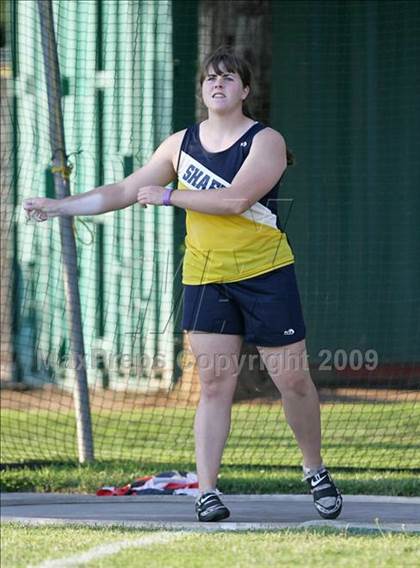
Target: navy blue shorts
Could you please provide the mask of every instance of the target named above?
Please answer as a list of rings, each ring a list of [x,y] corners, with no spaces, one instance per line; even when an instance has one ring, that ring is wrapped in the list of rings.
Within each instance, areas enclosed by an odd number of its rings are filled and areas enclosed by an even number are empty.
[[[184,300],[183,329],[190,331],[200,331],[212,333],[242,335],[246,342],[261,346],[271,347],[289,345],[305,338],[305,327],[293,264],[241,281],[225,284],[215,283],[200,285],[184,285]]]

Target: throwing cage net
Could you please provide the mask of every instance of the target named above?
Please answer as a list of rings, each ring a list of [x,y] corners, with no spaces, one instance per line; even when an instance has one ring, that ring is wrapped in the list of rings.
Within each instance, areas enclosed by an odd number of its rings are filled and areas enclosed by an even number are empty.
[[[420,6],[411,2],[316,2],[132,0],[56,0],[52,3],[58,60],[67,170],[63,171],[54,164],[55,153],[64,149],[51,147],[51,92],[59,92],[43,50],[42,32],[47,34],[37,1],[23,0],[4,4],[5,41],[1,48],[2,172],[1,324],[2,464],[79,460],[80,456],[74,403],[76,376],[81,369],[85,375],[94,457],[99,460],[138,460],[143,463],[187,465],[194,462],[193,420],[200,390],[197,369],[180,326],[182,299],[183,212],[167,207],[130,208],[100,216],[73,219],[77,257],[73,269],[79,291],[84,357],[73,357],[68,314],[74,307],[64,282],[64,262],[58,218],[39,224],[27,223],[21,205],[27,196],[55,196],[55,176],[67,176],[71,195],[122,179],[146,162],[161,140],[204,116],[197,94],[198,62],[221,42],[237,46],[250,60],[255,70],[253,105],[256,117],[282,132],[298,163],[288,171],[280,192],[283,220],[297,259],[296,266],[308,331],[309,364],[321,398],[325,463],[333,467],[419,469],[420,414],[418,405],[419,353],[419,238],[415,212],[418,208],[420,116],[415,98],[420,89],[420,78],[415,68],[420,56]],[[248,466],[292,466],[300,464],[300,454],[282,413],[281,398],[254,352],[249,347],[232,409],[232,430],[222,463]]]

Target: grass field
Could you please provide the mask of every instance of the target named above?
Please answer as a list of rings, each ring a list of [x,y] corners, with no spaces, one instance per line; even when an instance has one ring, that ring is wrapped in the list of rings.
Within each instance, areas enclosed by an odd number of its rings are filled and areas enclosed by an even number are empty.
[[[2,529],[2,568],[41,566],[48,568],[70,566],[128,568],[140,567],[193,568],[258,568],[283,566],[304,567],[379,567],[414,566],[420,564],[419,535],[325,530],[262,532],[215,532],[209,533],[146,531],[124,529],[51,526],[32,527],[6,523]],[[74,415],[71,409],[31,408],[3,408],[1,416],[3,462],[50,461],[36,468],[22,467],[1,471],[1,491],[16,491],[94,493],[101,485],[124,485],[140,476],[170,469],[195,470],[192,430],[194,413],[192,408],[162,407],[111,410],[94,408],[93,421],[97,461],[80,467],[76,459]],[[417,408],[411,400],[389,403],[323,404],[324,460],[332,467],[336,480],[344,494],[420,495],[420,480],[416,473],[397,469],[418,467]],[[255,405],[239,404],[233,408],[233,426],[217,487],[224,493],[306,493],[299,467],[300,456],[293,438],[284,420],[281,405]],[[369,469],[372,465],[387,470]]]
[[[33,406],[27,410],[3,408],[1,413],[2,463],[46,460],[48,464],[36,469],[7,469],[1,472],[1,491],[63,491],[92,493],[102,485],[123,485],[140,476],[170,469],[195,470],[193,435],[194,408],[152,407],[127,411],[104,409],[93,412],[96,463],[81,467],[77,465],[75,421],[72,410],[64,412],[56,405],[55,410],[38,409]],[[416,430],[420,423],[418,407],[412,401],[387,403],[323,404],[322,409],[324,440],[324,461],[333,469],[343,491],[347,493],[369,493],[395,495],[420,495],[420,482],[416,473],[397,469],[420,467],[420,445]],[[225,493],[299,493],[304,491],[298,466],[301,458],[293,437],[283,417],[280,405],[255,405],[239,404],[233,408],[232,432],[224,455],[219,487]]]
[[[195,465],[175,462],[161,463],[127,461],[97,462],[91,465],[81,466],[73,464],[57,464],[47,465],[36,469],[22,468],[14,470],[5,470],[0,473],[1,491],[21,491],[83,493],[94,493],[101,485],[124,485],[143,475],[152,474],[171,469],[179,469],[186,465],[188,470],[195,471]],[[298,468],[276,468],[240,466],[222,466],[218,486],[222,492],[230,494],[240,493],[245,494],[305,493],[307,489],[306,484],[302,483],[302,474]],[[334,478],[344,493],[351,494],[373,494],[403,496],[420,496],[420,477],[411,472],[381,472],[369,470],[351,471],[335,470]]]
[[[420,433],[420,406],[411,401],[403,402],[366,404],[362,403],[342,404],[327,404],[322,406],[324,459],[332,467],[381,468],[420,468],[419,445]],[[172,460],[189,463],[194,460],[193,424],[195,408],[149,407],[126,410],[94,409],[92,415],[96,458],[100,460],[136,460],[157,463]],[[1,463],[37,460],[67,461],[76,459],[76,430],[73,410],[11,409],[2,407],[1,416],[2,446]],[[228,465],[291,466],[299,463],[300,455],[293,437],[284,419],[281,405],[252,405],[240,404],[233,408],[232,429],[224,457],[224,463]]]
[[[207,566],[214,568],[259,568],[285,566],[297,568],[337,567],[358,568],[362,566],[375,567],[420,566],[420,539],[419,535],[382,533],[368,534],[349,531],[319,530],[264,532],[222,533],[218,532],[207,534],[189,532],[145,531],[110,528],[106,529],[44,526],[40,527],[21,527],[7,524],[2,527],[2,568],[17,568],[40,565],[47,560],[57,559],[56,568],[67,566],[82,566],[88,568],[161,568],[197,568]],[[64,563],[71,556],[73,563]]]

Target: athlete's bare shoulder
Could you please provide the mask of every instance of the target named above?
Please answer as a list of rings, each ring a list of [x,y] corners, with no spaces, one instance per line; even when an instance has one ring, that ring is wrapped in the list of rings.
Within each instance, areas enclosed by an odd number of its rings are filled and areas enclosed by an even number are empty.
[[[256,159],[260,159],[261,156],[271,156],[277,159],[280,155],[286,159],[286,144],[282,135],[277,131],[270,127],[266,127],[257,133],[254,138],[251,149],[251,155]]]
[[[179,154],[181,147],[183,139],[187,130],[186,128],[182,130],[178,131],[173,134],[166,139],[164,143],[167,147],[168,152],[170,153],[172,162],[175,170],[176,170],[178,161]]]
[[[164,144],[168,147],[177,148],[175,147],[180,147],[186,131],[188,129],[184,129],[174,133],[167,138],[165,139]]]
[[[262,145],[271,144],[281,145],[285,145],[285,141],[281,133],[270,127],[266,127],[261,130],[255,135],[255,141]]]
[[[155,151],[150,161],[153,163],[164,162],[172,163],[175,166],[177,162],[177,159],[182,142],[186,129],[184,129],[173,134],[169,136],[165,139],[163,141]]]
[[[182,130],[178,131],[169,136],[161,143],[160,147],[164,148],[166,152],[167,151],[172,152],[179,150],[183,139],[187,129]]]
[[[166,141],[175,145],[178,144],[180,145],[185,134],[187,130],[186,128],[181,130],[174,133],[167,138]]]

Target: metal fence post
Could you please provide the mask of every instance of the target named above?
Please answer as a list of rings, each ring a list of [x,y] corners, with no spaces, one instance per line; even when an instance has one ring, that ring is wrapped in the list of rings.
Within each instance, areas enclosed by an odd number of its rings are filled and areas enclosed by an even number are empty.
[[[84,345],[81,316],[80,299],[77,277],[77,257],[76,246],[73,231],[73,220],[69,217],[59,217],[60,233],[63,257],[65,294],[68,315],[70,350],[76,377],[74,393],[74,401],[77,426],[78,449],[80,464],[94,460],[93,441]],[[54,182],[56,197],[60,199],[70,195],[69,186],[69,176],[70,172],[66,157],[63,119],[61,105],[61,96],[60,75],[56,41],[54,31],[53,9],[51,0],[38,0],[43,54],[45,69],[48,100],[50,137],[52,152]]]

